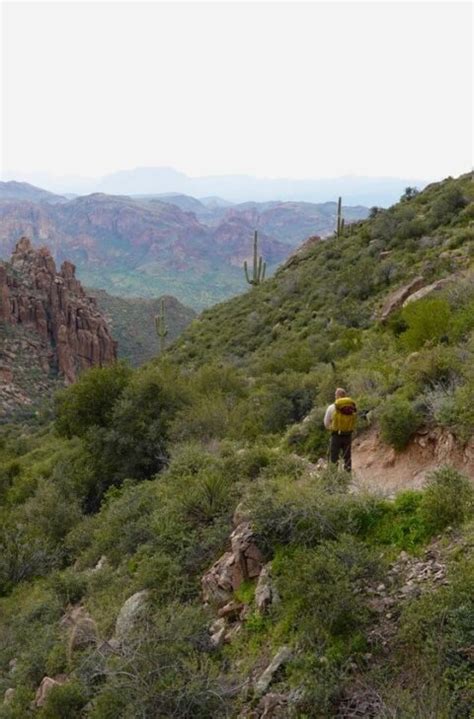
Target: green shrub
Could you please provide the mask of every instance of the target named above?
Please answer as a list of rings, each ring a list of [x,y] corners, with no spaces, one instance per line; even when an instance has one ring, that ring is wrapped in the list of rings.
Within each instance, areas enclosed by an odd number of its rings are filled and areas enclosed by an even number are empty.
[[[117,657],[106,670],[106,682],[101,688],[90,715],[92,719],[138,719],[142,717],[153,717],[157,719],[167,719],[173,716],[185,719],[207,719],[212,716],[225,718],[230,715],[231,698],[219,681],[219,671],[206,650],[208,646],[207,615],[201,608],[173,604],[158,609],[129,642],[126,654]]]
[[[72,682],[62,685],[53,687],[48,694],[45,705],[39,713],[39,719],[79,719],[82,715],[82,710],[87,701],[83,687],[76,682]]]
[[[444,416],[445,422],[459,437],[462,441],[467,441],[472,437],[474,429],[474,380],[470,379],[466,384],[456,389],[454,393],[452,401],[449,406],[449,412]]]
[[[108,427],[98,427],[86,433],[85,440],[89,456],[91,480],[86,505],[88,511],[96,511],[100,505],[103,495],[111,485],[119,485],[126,479],[148,479],[166,466],[168,459],[168,449],[171,424],[188,399],[187,387],[180,379],[177,369],[163,364],[156,367],[149,366],[135,374],[115,404]]]
[[[291,613],[291,631],[296,631],[300,644],[324,653],[333,637],[350,635],[367,621],[370,615],[363,596],[355,591],[367,580],[375,581],[382,567],[373,550],[351,536],[342,535],[336,540],[324,541],[314,550],[299,548],[290,554],[284,551],[277,553],[272,565],[285,614]],[[288,615],[284,619],[288,626]]]
[[[314,461],[322,457],[327,457],[329,446],[329,433],[325,428],[323,423],[325,408],[321,406],[313,410],[305,422],[290,427],[285,438],[286,446],[291,450],[296,451]]]
[[[150,525],[150,516],[159,504],[155,484],[151,482],[142,483],[137,485],[131,482],[125,482],[121,488],[113,488],[108,492],[97,516],[94,525],[86,524],[86,529],[88,533],[88,546],[81,559],[81,563],[94,564],[102,555],[106,555],[109,561],[116,566],[125,557],[132,554],[142,544],[149,542],[153,537],[153,531]],[[74,544],[74,537],[68,540],[68,543]]]
[[[426,348],[409,356],[401,372],[402,381],[406,384],[413,383],[418,389],[422,389],[427,386],[449,385],[459,380],[461,375],[462,363],[459,353],[455,348],[444,345],[438,345],[431,348]]]
[[[56,572],[51,575],[50,579],[51,585],[56,594],[64,606],[71,604],[77,604],[85,594],[87,589],[87,581],[84,575],[72,568],[68,568],[61,572]]]
[[[432,204],[430,211],[430,220],[433,226],[447,223],[466,206],[467,202],[460,188],[452,186],[443,190]]]
[[[364,535],[367,541],[376,545],[383,545],[400,550],[413,550],[427,542],[432,534],[420,514],[420,508],[423,498],[422,492],[408,490],[397,495],[393,502],[387,501],[380,504],[378,513],[374,513],[373,518]]]
[[[230,484],[226,478],[220,472],[204,471],[195,477],[192,485],[182,498],[182,505],[185,515],[194,523],[209,523],[218,516],[226,512],[230,512],[231,506],[232,494]]]
[[[438,342],[444,337],[449,335],[451,319],[451,309],[449,304],[446,300],[434,298],[427,298],[412,302],[405,307],[402,312],[402,319],[407,324],[407,329],[401,336],[401,343],[409,350],[417,350],[423,346],[426,342]]]
[[[467,478],[452,467],[446,466],[434,471],[430,476],[422,498],[420,509],[423,520],[433,533],[441,531],[446,527],[459,525],[474,513],[474,488],[468,478]]]
[[[250,493],[246,501],[252,520],[260,539],[260,544],[267,555],[271,556],[278,547],[284,545],[294,545],[313,547],[325,539],[334,538],[343,533],[351,533],[355,534],[364,533],[379,502],[375,497],[346,493],[344,484],[336,490],[335,486],[330,493],[314,479],[300,480],[296,482],[289,482],[285,476],[259,483]]]
[[[388,399],[380,411],[379,416],[382,439],[397,450],[401,450],[405,448],[415,431],[421,426],[422,418],[410,402],[402,399],[393,397]]]
[[[197,396],[190,405],[185,407],[178,412],[172,426],[171,434],[174,441],[181,442],[195,440],[200,440],[204,442],[224,437],[228,431],[230,419],[230,404],[224,395],[217,393],[212,397],[207,394],[203,396]]]
[[[83,373],[74,385],[58,393],[56,400],[56,426],[59,433],[68,437],[75,435],[83,436],[92,427],[105,427],[110,423],[113,408],[132,376],[132,370],[121,362],[103,368],[95,367]]]

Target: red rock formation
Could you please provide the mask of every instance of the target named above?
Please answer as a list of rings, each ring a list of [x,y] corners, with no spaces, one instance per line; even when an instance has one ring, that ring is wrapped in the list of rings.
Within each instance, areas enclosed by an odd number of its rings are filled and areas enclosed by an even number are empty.
[[[80,371],[92,366],[102,366],[116,360],[116,343],[112,338],[105,319],[98,310],[95,299],[87,296],[81,284],[75,277],[75,266],[65,261],[58,273],[53,258],[47,248],[34,249],[29,239],[24,236],[16,245],[10,263],[0,266],[0,322],[7,325],[31,327],[51,349],[51,368],[64,377],[66,383],[73,382]]]

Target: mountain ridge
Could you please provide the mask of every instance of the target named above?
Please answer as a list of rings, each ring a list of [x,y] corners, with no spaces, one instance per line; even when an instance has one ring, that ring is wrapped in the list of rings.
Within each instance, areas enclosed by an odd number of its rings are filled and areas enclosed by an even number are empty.
[[[53,205],[41,202],[0,201],[0,256],[6,257],[20,235],[28,235],[36,245],[47,243],[58,263],[67,258],[75,262],[80,277],[88,286],[101,287],[113,294],[155,296],[165,294],[176,295],[179,300],[198,309],[241,291],[245,287],[242,267],[244,260],[252,260],[254,229],[259,230],[259,247],[266,260],[268,275],[290,254],[292,247],[314,234],[328,234],[335,225],[336,203],[317,205],[297,203],[279,203],[259,209],[259,205],[208,208],[195,198],[175,196],[165,201],[155,196],[148,198],[93,193]],[[348,221],[366,216],[368,209],[343,207]]]
[[[281,200],[320,202],[343,194],[349,204],[355,204],[388,206],[399,198],[406,186],[417,185],[421,190],[428,182],[420,178],[399,178],[354,176],[348,175],[334,178],[306,179],[277,178],[269,179],[247,175],[213,175],[198,177],[189,176],[172,168],[162,167],[139,167],[134,169],[118,171],[97,179],[87,178],[77,178],[71,182],[66,178],[53,179],[46,173],[37,173],[30,178],[34,184],[42,185],[62,194],[66,192],[85,193],[99,190],[112,194],[153,194],[173,192],[191,195],[197,197],[218,195],[231,202]]]

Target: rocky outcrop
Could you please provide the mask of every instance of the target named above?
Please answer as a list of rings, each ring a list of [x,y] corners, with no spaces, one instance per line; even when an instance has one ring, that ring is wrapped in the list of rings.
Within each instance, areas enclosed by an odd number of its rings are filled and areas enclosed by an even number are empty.
[[[28,390],[19,379],[25,366],[31,365],[30,375],[36,375],[33,390],[52,377],[58,377],[68,384],[74,382],[81,370],[94,366],[102,366],[114,361],[116,357],[116,343],[112,338],[106,320],[98,310],[95,299],[88,296],[75,276],[75,266],[65,260],[58,272],[53,258],[47,248],[34,249],[29,239],[24,236],[17,244],[9,263],[0,264],[0,358],[2,399],[13,404],[27,404],[30,400]]]
[[[380,311],[379,318],[381,322],[386,322],[391,315],[402,307],[407,298],[422,287],[425,281],[422,276],[418,276],[409,283],[398,289],[389,295]]]
[[[81,649],[89,645],[95,646],[98,642],[98,633],[97,626],[94,620],[82,605],[77,605],[69,608],[69,609],[60,621],[60,625],[62,629],[66,629],[68,634],[68,657],[76,650]]]
[[[220,558],[202,578],[202,584],[203,596],[205,603],[221,606],[225,605],[233,598],[233,594],[243,582],[259,576],[263,566],[263,556],[256,543],[255,536],[249,522],[244,521],[239,524],[232,533],[230,538],[231,544],[231,549],[223,554]]]
[[[15,696],[15,689],[13,688],[7,688],[5,691],[4,695],[3,702],[5,705],[11,704]]]
[[[264,566],[259,576],[255,590],[255,605],[260,613],[265,613],[271,605],[276,604],[280,601],[279,595],[272,579],[271,570],[271,563]]]
[[[11,325],[30,325],[44,339],[50,342],[53,352],[52,362],[68,382],[73,382],[80,370],[96,365],[102,365],[112,362],[116,357],[116,344],[112,338],[104,318],[97,309],[95,299],[87,296],[80,282],[75,278],[75,266],[66,260],[58,273],[54,260],[47,248],[34,249],[29,239],[24,237],[17,244],[9,265],[4,266],[0,275],[1,319]]]
[[[421,288],[407,297],[403,304],[404,307],[413,302],[417,301],[442,290],[448,286],[453,284],[460,278],[456,276],[450,276],[434,282]]]
[[[42,680],[40,685],[37,690],[33,704],[34,707],[39,708],[45,705],[48,695],[53,688],[63,685],[69,680],[66,674],[61,674],[54,677],[45,676]]]
[[[276,674],[284,664],[290,660],[292,656],[292,652],[288,646],[283,646],[278,651],[270,663],[258,678],[255,683],[255,694],[258,696],[262,696],[268,689]]]
[[[131,633],[136,626],[141,617],[143,617],[150,595],[149,590],[141,590],[128,598],[121,608],[116,621],[114,637],[114,642],[123,643]]]

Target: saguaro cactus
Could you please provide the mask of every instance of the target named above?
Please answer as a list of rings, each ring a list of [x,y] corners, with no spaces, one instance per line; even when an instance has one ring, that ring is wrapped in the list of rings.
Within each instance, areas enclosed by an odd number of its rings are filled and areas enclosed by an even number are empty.
[[[168,334],[168,329],[166,324],[164,299],[162,297],[160,305],[160,313],[155,316],[155,325],[156,333],[159,339],[160,353],[164,352],[165,346],[166,337]]]
[[[342,236],[344,230],[344,226],[345,222],[342,216],[342,199],[343,198],[339,197],[337,207],[337,217],[336,234],[337,238]]]
[[[254,233],[253,258],[253,273],[251,278],[249,275],[247,261],[244,261],[244,268],[246,280],[248,283],[254,286],[258,285],[265,279],[266,266],[266,262],[263,262],[262,256],[258,257],[258,234],[256,230]]]

